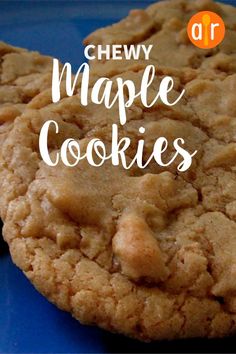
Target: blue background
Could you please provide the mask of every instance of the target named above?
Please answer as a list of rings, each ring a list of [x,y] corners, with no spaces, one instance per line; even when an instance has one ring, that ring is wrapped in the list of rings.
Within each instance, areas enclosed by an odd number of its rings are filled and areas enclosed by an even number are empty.
[[[145,344],[117,335],[111,334],[94,327],[82,326],[68,314],[59,310],[38,293],[20,271],[12,264],[6,244],[0,239],[0,353],[90,353],[95,352],[99,353],[162,352],[182,353],[199,352],[217,353],[235,352],[235,338],[211,340],[191,340]],[[63,62],[68,61],[72,64],[75,72],[84,59],[82,41],[85,36],[98,28],[115,22],[125,16],[131,8],[141,8],[146,6],[152,1],[114,1],[0,1],[0,39],[9,42],[16,46],[20,46],[59,58]],[[236,5],[236,1],[229,2]]]

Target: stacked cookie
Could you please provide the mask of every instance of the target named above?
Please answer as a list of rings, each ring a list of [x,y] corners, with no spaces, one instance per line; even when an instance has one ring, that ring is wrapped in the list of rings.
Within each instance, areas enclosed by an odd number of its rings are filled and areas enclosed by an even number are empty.
[[[219,337],[234,334],[236,330],[235,268],[236,260],[236,108],[235,96],[236,82],[236,8],[206,0],[197,1],[171,0],[155,4],[144,10],[136,10],[118,24],[96,31],[85,40],[85,44],[153,44],[150,61],[156,68],[156,75],[148,94],[153,95],[164,75],[171,75],[175,82],[173,94],[177,96],[184,88],[187,92],[177,105],[168,108],[159,101],[149,110],[138,99],[127,110],[127,123],[119,128],[120,136],[129,136],[133,142],[127,152],[130,159],[134,156],[140,136],[145,140],[144,160],[148,159],[157,137],[165,136],[170,143],[163,156],[168,161],[173,155],[172,141],[180,136],[184,139],[188,152],[198,150],[190,169],[182,173],[177,172],[178,162],[163,168],[152,162],[143,170],[134,165],[129,171],[108,162],[97,168],[83,160],[75,167],[67,167],[61,162],[51,168],[42,161],[39,150],[39,135],[44,122],[52,118],[60,128],[59,134],[52,128],[48,137],[49,152],[54,159],[65,138],[79,139],[82,152],[91,138],[101,138],[108,146],[111,142],[111,125],[118,122],[118,106],[108,110],[91,102],[86,106],[81,105],[77,94],[71,97],[64,96],[56,105],[50,101],[50,59],[3,45],[2,56],[1,82],[7,97],[0,95],[2,101],[0,115],[2,120],[1,177],[0,211],[4,224],[3,232],[13,259],[38,290],[61,309],[68,311],[82,323],[94,324],[111,331],[118,332],[143,340],[169,339],[189,337]],[[216,49],[203,50],[194,47],[187,38],[186,25],[192,14],[202,10],[214,11],[223,18],[226,28],[226,38]],[[117,76],[130,79],[139,86],[147,61],[141,58],[137,61],[92,61],[91,68],[94,78],[104,76],[115,81]],[[29,68],[21,73],[21,56],[29,61]],[[145,127],[145,133],[140,133],[139,126]]]

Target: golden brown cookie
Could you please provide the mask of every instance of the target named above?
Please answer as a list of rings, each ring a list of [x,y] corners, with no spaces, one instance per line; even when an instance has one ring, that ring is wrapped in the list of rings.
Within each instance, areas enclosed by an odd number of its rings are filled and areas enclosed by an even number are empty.
[[[38,94],[42,91],[51,86],[52,58],[41,55],[37,52],[30,52],[24,49],[11,46],[3,42],[0,42],[0,145],[2,143],[11,128],[13,120],[23,112],[29,102]]]
[[[9,245],[14,262],[22,269],[38,290],[61,308],[70,312],[83,323],[95,324],[112,331],[117,331],[144,340],[205,336],[211,337],[228,335],[235,332],[234,282],[235,206],[235,149],[228,133],[220,139],[218,135],[222,128],[212,130],[208,118],[202,122],[195,110],[205,93],[197,87],[209,85],[208,94],[216,95],[217,83],[212,86],[212,80],[192,81],[186,89],[186,98],[168,111],[163,105],[158,105],[151,110],[145,110],[137,101],[127,113],[127,122],[120,130],[120,136],[129,136],[133,143],[127,155],[132,159],[140,133],[138,129],[141,125],[146,128],[145,137],[146,147],[144,159],[148,158],[156,137],[165,136],[170,143],[176,137],[184,137],[189,150],[198,149],[197,154],[190,169],[184,173],[176,173],[176,164],[164,169],[152,162],[145,171],[135,167],[127,171],[120,167],[114,167],[108,162],[98,168],[92,167],[84,160],[71,169],[60,163],[55,167],[49,167],[41,160],[38,149],[39,133],[43,123],[49,118],[57,121],[60,128],[59,135],[52,129],[49,140],[50,151],[54,158],[64,139],[72,137],[80,140],[82,151],[92,137],[101,137],[109,149],[111,124],[117,119],[117,106],[109,114],[104,107],[91,104],[87,107],[81,107],[77,96],[62,99],[58,104],[28,111],[15,120],[13,128],[3,147],[4,192],[0,200],[4,207],[4,236]],[[206,117],[217,120],[217,115],[227,116],[227,106],[223,105],[214,113],[216,107],[208,101]],[[165,155],[167,159],[173,152],[169,148]]]

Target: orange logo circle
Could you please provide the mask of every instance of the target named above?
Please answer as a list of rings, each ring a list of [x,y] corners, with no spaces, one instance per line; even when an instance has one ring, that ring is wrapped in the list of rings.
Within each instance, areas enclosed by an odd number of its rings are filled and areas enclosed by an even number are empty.
[[[223,21],[221,17],[217,14],[213,12],[209,11],[201,11],[194,15],[193,15],[188,24],[187,29],[188,34],[189,38],[194,45],[200,48],[206,49],[213,48],[220,44],[224,38],[225,34],[225,26]]]

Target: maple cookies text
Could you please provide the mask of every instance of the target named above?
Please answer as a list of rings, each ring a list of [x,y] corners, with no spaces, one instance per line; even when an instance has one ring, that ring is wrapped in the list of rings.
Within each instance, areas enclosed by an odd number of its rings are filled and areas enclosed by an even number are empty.
[[[77,71],[76,75],[72,75],[71,63],[66,63],[61,71],[58,59],[53,59],[52,90],[52,102],[55,103],[59,101],[61,97],[61,83],[64,81],[67,96],[74,96],[82,106],[87,106],[91,103],[98,105],[104,105],[111,115],[115,113],[110,110],[115,105],[118,109],[117,117],[107,115],[107,124],[111,126],[111,143],[107,147],[104,142],[97,138],[91,138],[87,143],[86,151],[82,153],[80,140],[69,138],[63,142],[60,150],[53,159],[50,155],[48,147],[48,139],[49,129],[54,129],[57,135],[61,129],[55,121],[51,120],[46,121],[41,130],[39,140],[39,148],[41,156],[45,163],[50,166],[56,166],[60,159],[66,166],[71,167],[75,166],[83,159],[87,159],[88,163],[93,166],[98,167],[102,165],[108,160],[115,166],[120,164],[126,169],[130,169],[135,163],[139,168],[144,169],[153,159],[160,166],[169,166],[177,159],[179,162],[177,166],[178,171],[184,172],[191,166],[193,157],[197,152],[196,150],[191,153],[184,148],[185,142],[182,137],[178,137],[174,141],[170,142],[164,137],[158,137],[154,143],[152,152],[145,162],[144,157],[145,139],[140,138],[137,142],[135,157],[131,160],[126,158],[127,150],[132,143],[130,137],[119,137],[119,128],[127,123],[127,109],[132,106],[138,97],[143,107],[147,110],[154,106],[160,100],[165,106],[173,106],[181,100],[185,92],[184,88],[173,100],[172,92],[174,85],[174,79],[170,76],[162,77],[158,85],[153,85],[156,75],[156,69],[154,65],[148,65],[148,59],[152,48],[152,44],[146,47],[144,45],[130,46],[109,45],[101,46],[96,46],[90,45],[85,48],[85,55],[88,60],[107,60],[111,58],[115,60],[128,59],[138,59],[141,51],[147,61],[147,65],[142,74],[141,82],[138,84],[130,79],[125,79],[121,77],[110,78],[106,77],[99,77],[96,82],[90,80],[90,67],[87,63],[83,63]],[[171,143],[174,152],[168,161],[163,161],[163,154]],[[150,101],[148,94],[151,86],[155,88],[155,93]],[[141,126],[139,129],[139,134],[145,133],[145,128]],[[117,118],[117,124],[113,123]]]

